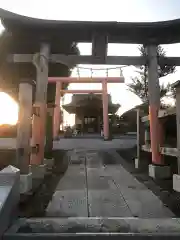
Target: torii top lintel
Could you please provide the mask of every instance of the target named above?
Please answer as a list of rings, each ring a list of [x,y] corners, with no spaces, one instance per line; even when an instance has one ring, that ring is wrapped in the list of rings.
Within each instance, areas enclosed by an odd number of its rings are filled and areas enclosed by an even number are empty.
[[[166,44],[180,42],[180,19],[158,22],[99,22],[71,21],[49,20],[37,19],[19,15],[2,9],[0,9],[0,17],[5,28],[6,28],[12,32],[15,31],[19,31],[31,34],[40,34],[46,36],[62,38],[66,40],[77,42],[91,42],[92,38],[95,33],[106,34],[108,37],[108,42],[115,43],[129,43],[146,44],[150,43],[157,44]]]

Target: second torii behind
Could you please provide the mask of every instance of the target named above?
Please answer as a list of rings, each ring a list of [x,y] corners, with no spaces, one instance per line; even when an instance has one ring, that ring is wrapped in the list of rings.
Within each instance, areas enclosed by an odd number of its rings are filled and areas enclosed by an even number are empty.
[[[48,82],[55,82],[56,84],[56,91],[55,104],[56,106],[54,112],[54,118],[53,135],[55,139],[58,135],[60,127],[60,120],[61,122],[60,115],[60,102],[62,91],[65,95],[65,93],[71,93],[71,90],[63,90],[62,87],[62,83],[66,82],[73,83],[102,83],[102,90],[98,90],[101,94],[102,92],[103,113],[103,124],[104,136],[104,140],[108,140],[109,138],[109,129],[108,108],[108,98],[107,83],[124,83],[124,78],[125,77],[122,76],[118,77],[94,77],[86,78],[60,77],[50,77],[48,78]],[[81,93],[97,93],[97,90],[86,90],[81,90]],[[73,90],[72,94],[73,93],[77,93],[80,91],[78,90]]]

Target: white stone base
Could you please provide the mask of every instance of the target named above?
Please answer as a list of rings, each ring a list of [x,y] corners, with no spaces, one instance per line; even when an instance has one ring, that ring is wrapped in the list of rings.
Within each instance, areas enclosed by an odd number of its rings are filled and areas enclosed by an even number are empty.
[[[4,186],[5,185],[10,185],[17,181],[20,182],[20,170],[17,168],[13,166],[10,165],[6,167],[0,171],[0,185]]]
[[[138,169],[140,168],[140,160],[137,158],[135,158],[135,168]]]
[[[170,177],[171,175],[171,170],[169,166],[159,166],[150,164],[149,167],[149,176],[155,179],[165,179]]]
[[[137,158],[134,159],[135,165],[135,169],[137,169],[142,170],[147,168],[146,162]]]
[[[30,171],[32,174],[32,179],[44,179],[44,177],[46,173],[46,164],[42,164],[44,165],[30,165],[29,168],[30,166]]]
[[[173,187],[174,191],[179,192],[180,192],[180,175],[174,174],[173,177]]]
[[[46,165],[47,169],[51,169],[53,167],[54,163],[54,158],[50,158],[52,159],[44,159],[44,164]]]
[[[24,174],[20,175],[20,193],[23,194],[29,193],[32,189],[32,173],[28,173],[30,174]]]

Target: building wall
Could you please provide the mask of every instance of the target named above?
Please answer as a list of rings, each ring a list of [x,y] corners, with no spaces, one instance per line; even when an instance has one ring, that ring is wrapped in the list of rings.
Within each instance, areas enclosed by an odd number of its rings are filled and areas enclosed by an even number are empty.
[[[82,120],[81,119],[77,117],[77,114],[75,117],[75,124],[82,124]]]

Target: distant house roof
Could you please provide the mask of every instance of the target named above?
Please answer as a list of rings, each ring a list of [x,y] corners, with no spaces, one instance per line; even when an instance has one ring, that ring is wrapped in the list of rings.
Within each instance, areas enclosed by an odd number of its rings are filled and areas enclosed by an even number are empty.
[[[128,116],[129,115],[133,113],[136,113],[138,108],[139,110],[140,108],[140,116],[142,117],[148,114],[147,113],[146,111],[145,111],[148,106],[148,103],[143,103],[139,105],[138,105],[123,113],[120,117]]]

